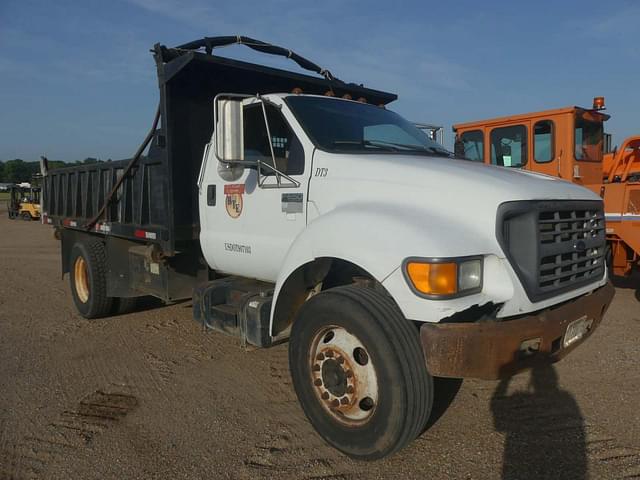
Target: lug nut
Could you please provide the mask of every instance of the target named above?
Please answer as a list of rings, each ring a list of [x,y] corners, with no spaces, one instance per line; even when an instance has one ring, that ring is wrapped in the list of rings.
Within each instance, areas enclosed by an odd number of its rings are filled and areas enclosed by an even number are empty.
[[[321,386],[323,382],[321,382],[323,381],[319,378],[315,380],[314,383],[315,386]]]
[[[332,358],[334,356],[334,352],[332,350],[328,350],[326,353],[326,355],[328,358]]]
[[[344,362],[344,358],[342,356],[338,356],[337,359],[338,363],[343,364]]]
[[[353,377],[353,372],[351,370],[347,370],[346,373],[346,377],[349,378]]]
[[[331,403],[331,406],[334,407],[338,407],[340,405],[340,401],[339,403],[338,399],[334,399]]]
[[[325,357],[323,353],[319,353],[316,358],[320,361],[324,360]]]
[[[321,370],[321,368],[319,364],[314,364],[313,369],[312,367],[313,371],[317,371],[316,372]]]
[[[328,392],[324,392],[322,395],[322,399],[327,400],[328,400],[330,396]]]
[[[351,394],[355,393],[354,392],[354,387],[350,385],[346,388],[346,393]]]

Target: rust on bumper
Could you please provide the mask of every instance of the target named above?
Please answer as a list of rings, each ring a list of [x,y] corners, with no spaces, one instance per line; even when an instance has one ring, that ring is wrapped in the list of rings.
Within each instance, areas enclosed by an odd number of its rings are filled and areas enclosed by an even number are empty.
[[[429,372],[435,376],[464,378],[496,379],[508,376],[542,362],[550,363],[560,360],[588,338],[599,325],[614,295],[615,289],[608,283],[597,290],[556,307],[551,307],[536,314],[510,319],[469,323],[447,323],[423,324],[419,332]],[[564,337],[568,324],[584,316],[593,323],[583,337],[564,348]]]

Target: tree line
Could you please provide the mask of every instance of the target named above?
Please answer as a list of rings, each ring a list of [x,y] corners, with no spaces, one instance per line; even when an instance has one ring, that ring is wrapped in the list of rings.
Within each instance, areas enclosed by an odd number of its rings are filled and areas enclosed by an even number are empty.
[[[15,159],[6,161],[0,161],[0,183],[12,183],[31,182],[33,175],[40,173],[40,166],[39,161],[25,161],[21,159]],[[79,160],[74,162],[68,162],[53,160],[49,160],[49,169],[82,164],[88,164],[102,162],[102,160],[92,157],[88,157],[83,160]]]

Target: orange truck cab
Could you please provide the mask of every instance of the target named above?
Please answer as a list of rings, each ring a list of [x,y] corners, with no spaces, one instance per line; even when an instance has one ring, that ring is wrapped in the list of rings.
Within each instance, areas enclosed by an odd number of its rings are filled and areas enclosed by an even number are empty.
[[[604,198],[607,223],[607,233],[611,251],[609,260],[615,275],[629,275],[640,259],[640,137],[632,137],[626,140],[622,147],[611,153],[606,153],[606,139],[603,123],[611,117],[603,112],[604,106],[604,97],[595,97],[592,109],[574,106],[551,110],[507,116],[453,125],[456,155],[470,160],[510,168],[519,168],[557,177],[587,187]]]

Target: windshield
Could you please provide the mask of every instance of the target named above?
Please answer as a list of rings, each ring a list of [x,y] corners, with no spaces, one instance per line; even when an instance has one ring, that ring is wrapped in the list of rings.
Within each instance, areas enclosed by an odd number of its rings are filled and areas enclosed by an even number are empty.
[[[345,153],[380,152],[398,152],[448,156],[454,156],[441,145],[428,137],[425,133],[397,114],[386,109],[368,104],[325,97],[288,96],[286,102],[311,139],[317,147],[327,151]]]
[[[603,142],[604,134],[602,121],[595,121],[584,118],[585,116],[580,114],[576,114],[575,123],[575,156],[576,160],[591,161],[602,161]]]

